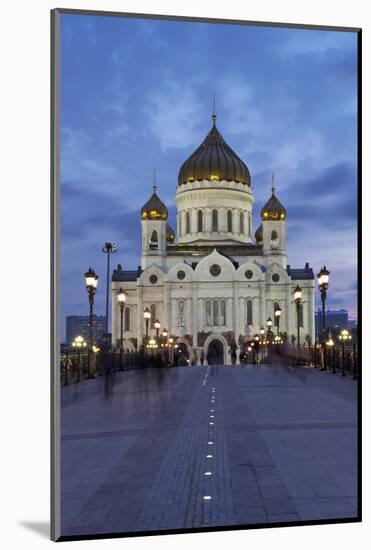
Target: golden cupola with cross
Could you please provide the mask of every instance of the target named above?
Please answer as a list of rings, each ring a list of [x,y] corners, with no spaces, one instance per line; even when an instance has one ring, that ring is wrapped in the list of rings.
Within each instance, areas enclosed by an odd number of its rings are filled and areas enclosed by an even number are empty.
[[[211,129],[197,149],[183,162],[178,175],[178,184],[176,194],[178,242],[182,244],[242,243],[247,244],[253,242],[252,225],[252,208],[254,201],[250,173],[246,164],[235,152],[226,141],[216,125],[217,117],[214,110]]]
[[[142,238],[142,257],[145,268],[147,261],[151,262],[155,260],[160,265],[164,261],[166,254],[166,248],[169,240],[174,240],[174,232],[168,224],[168,209],[159,197],[157,191],[156,178],[154,174],[153,193],[141,210]]]
[[[261,209],[263,254],[267,257],[281,264],[283,268],[286,268],[287,263],[286,244],[286,223],[287,213],[286,209],[276,196],[276,189],[274,183],[274,175],[272,175],[272,192],[271,196]]]

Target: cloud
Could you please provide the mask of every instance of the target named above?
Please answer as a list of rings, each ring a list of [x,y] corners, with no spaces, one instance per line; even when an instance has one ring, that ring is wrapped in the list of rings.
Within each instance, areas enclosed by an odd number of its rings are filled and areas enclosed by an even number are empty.
[[[165,87],[149,97],[147,105],[142,108],[149,118],[149,128],[155,138],[160,144],[161,150],[165,152],[170,149],[175,148],[183,149],[194,144],[200,122],[204,117],[196,98],[195,93],[191,86],[187,85],[183,86],[173,83],[168,83]]]

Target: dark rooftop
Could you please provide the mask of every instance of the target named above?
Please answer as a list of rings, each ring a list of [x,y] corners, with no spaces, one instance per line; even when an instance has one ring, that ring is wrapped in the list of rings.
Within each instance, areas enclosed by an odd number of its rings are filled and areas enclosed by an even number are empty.
[[[309,263],[306,263],[304,268],[294,269],[291,268],[289,264],[287,267],[287,272],[291,277],[292,280],[313,280],[314,276],[313,269],[309,267]]]
[[[189,244],[177,244],[166,247],[168,256],[188,256],[193,254],[202,256],[206,256],[209,254],[215,249],[221,254],[228,257],[233,256],[263,256],[263,248],[254,244],[230,243],[232,244],[217,245],[216,243],[202,244],[189,243]]]
[[[141,266],[138,266],[137,270],[123,270],[121,264],[118,264],[117,269],[114,269],[112,275],[112,282],[126,282],[135,281],[138,279],[142,272]]]

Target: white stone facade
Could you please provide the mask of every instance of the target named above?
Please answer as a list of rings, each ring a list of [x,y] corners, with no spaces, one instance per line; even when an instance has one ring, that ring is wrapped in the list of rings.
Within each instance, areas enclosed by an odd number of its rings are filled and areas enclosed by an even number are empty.
[[[149,209],[142,217],[142,247],[141,268],[136,271],[115,270],[112,279],[112,341],[115,346],[120,338],[120,315],[116,292],[121,288],[127,293],[124,329],[124,348],[138,350],[145,340],[144,310],[148,308],[152,314],[149,335],[155,336],[154,322],[156,318],[178,342],[186,345],[189,352],[199,363],[202,351],[207,358],[210,343],[216,340],[221,343],[224,364],[231,363],[231,344],[237,344],[237,364],[239,360],[239,349],[244,340],[258,333],[262,326],[266,328],[268,316],[274,321],[274,311],[277,303],[282,311],[279,327],[280,333],[286,335],[289,342],[297,335],[297,312],[293,294],[297,284],[302,288],[302,308],[300,318],[300,340],[314,342],[314,276],[308,264],[302,269],[292,269],[287,265],[286,242],[286,212],[277,219],[262,219],[262,237],[256,242],[253,233],[253,210],[254,198],[251,186],[240,182],[221,180],[216,181],[204,179],[200,181],[190,181],[178,186],[176,194],[177,228],[175,241],[168,241],[167,209],[159,217]]]

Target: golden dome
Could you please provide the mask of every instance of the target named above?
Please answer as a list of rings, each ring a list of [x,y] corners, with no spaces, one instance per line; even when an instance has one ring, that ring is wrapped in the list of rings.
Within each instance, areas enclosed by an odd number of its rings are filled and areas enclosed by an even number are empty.
[[[276,221],[285,220],[287,216],[287,212],[285,208],[277,198],[275,194],[275,189],[276,188],[272,187],[272,194],[270,198],[261,210],[261,217],[263,221],[267,220],[271,220]]]
[[[143,220],[167,220],[168,216],[168,209],[164,204],[159,198],[156,193],[156,184],[153,187],[153,193],[151,197],[147,202],[141,209],[141,216]]]

